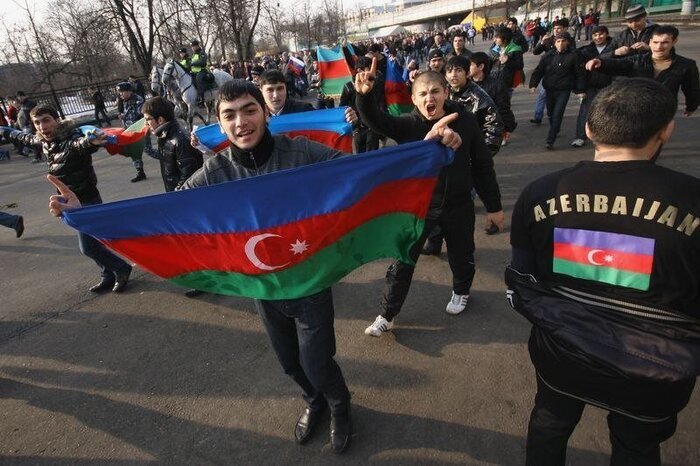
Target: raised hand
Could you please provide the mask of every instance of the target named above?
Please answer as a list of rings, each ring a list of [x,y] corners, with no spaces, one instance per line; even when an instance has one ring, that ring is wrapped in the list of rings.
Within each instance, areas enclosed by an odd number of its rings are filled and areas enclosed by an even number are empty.
[[[368,94],[373,88],[376,77],[377,61],[376,57],[372,57],[372,64],[369,71],[359,71],[356,73],[354,86],[357,93],[363,95]]]
[[[48,181],[54,185],[60,194],[50,196],[49,201],[49,211],[53,216],[58,217],[62,216],[63,212],[76,209],[81,207],[81,204],[76,195],[61,181],[53,175],[47,175]]]
[[[438,122],[434,124],[431,130],[425,136],[424,140],[439,139],[442,144],[454,150],[458,149],[462,142],[460,135],[448,127],[449,124],[457,120],[459,113],[452,113],[441,118]]]

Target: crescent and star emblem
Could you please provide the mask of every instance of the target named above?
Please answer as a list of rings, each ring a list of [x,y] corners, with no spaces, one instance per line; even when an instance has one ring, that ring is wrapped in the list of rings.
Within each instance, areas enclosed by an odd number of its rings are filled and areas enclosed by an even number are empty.
[[[605,255],[602,262],[596,260],[594,256],[598,253],[605,253],[605,251],[600,249],[594,249],[588,252],[587,257],[588,262],[594,265],[598,266],[605,265],[609,263],[613,262],[613,256],[609,254]]]
[[[275,266],[266,264],[259,259],[255,253],[255,249],[258,244],[259,243],[268,238],[275,237],[282,238],[281,235],[269,233],[263,233],[252,237],[247,241],[244,248],[245,254],[249,261],[256,267],[262,270],[270,271],[282,268],[288,265],[290,262]],[[290,244],[290,252],[294,252],[294,255],[301,254],[308,249],[308,245],[305,241],[301,241],[297,239],[295,243]]]

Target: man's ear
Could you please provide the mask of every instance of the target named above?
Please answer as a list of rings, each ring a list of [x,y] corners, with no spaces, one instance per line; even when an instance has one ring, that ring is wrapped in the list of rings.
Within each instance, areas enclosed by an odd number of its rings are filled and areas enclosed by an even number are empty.
[[[588,139],[592,141],[593,140],[592,135],[592,133],[587,122],[585,124],[585,133]]]
[[[659,135],[659,139],[660,139],[662,144],[665,144],[670,138],[672,134],[675,127],[675,120],[671,120],[660,132]]]

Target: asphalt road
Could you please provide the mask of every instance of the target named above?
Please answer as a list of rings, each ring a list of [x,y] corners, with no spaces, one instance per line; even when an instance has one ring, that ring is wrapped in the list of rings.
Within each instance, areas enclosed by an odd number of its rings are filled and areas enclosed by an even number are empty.
[[[503,270],[509,258],[508,234],[487,236],[477,229],[477,274],[468,311],[456,318],[443,312],[450,295],[451,276],[445,257],[421,258],[409,296],[394,332],[375,340],[362,332],[377,314],[387,260],[362,267],[334,287],[338,358],[353,395],[354,433],[350,450],[340,458],[330,454],[325,427],[303,448],[292,441],[293,426],[303,406],[295,385],[281,372],[250,300],[210,295],[188,300],[180,288],[137,269],[125,294],[94,296],[85,290],[99,278],[95,265],[78,253],[76,233],[47,213],[47,198],[53,191],[44,178],[46,167],[15,156],[11,162],[0,161],[0,210],[24,214],[27,232],[18,241],[11,230],[0,230],[0,459],[1,464],[129,464],[150,463],[209,464],[523,464],[527,421],[533,402],[535,379],[526,349],[529,324],[510,309],[504,298]],[[509,143],[497,157],[497,169],[507,216],[524,184],[542,175],[592,157],[591,147],[571,149],[578,100],[571,98],[557,150],[544,152],[545,126],[530,126],[534,97],[521,88],[514,93],[514,109],[520,125]],[[147,181],[130,184],[134,170],[124,158],[99,153],[93,158],[105,202],[163,191],[156,160],[145,160]],[[606,465],[609,461],[609,443],[604,411],[588,407],[569,444],[570,465]],[[700,396],[696,393],[680,416],[677,434],[661,448],[665,465],[700,465]],[[678,117],[675,134],[658,163],[700,177],[698,118]],[[699,31],[683,31],[678,53],[700,59]],[[526,56],[527,70],[533,69],[536,57]],[[487,48],[479,40],[475,49]]]

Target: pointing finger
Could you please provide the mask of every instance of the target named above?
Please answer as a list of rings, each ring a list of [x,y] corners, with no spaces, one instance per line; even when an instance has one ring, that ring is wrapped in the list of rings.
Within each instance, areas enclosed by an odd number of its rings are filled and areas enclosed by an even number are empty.
[[[453,113],[443,117],[434,125],[433,124],[433,129],[445,128],[446,127],[451,123],[455,121],[459,116],[459,114],[457,113]]]
[[[377,65],[377,58],[375,57],[372,58],[372,63],[370,69],[371,76],[372,75],[376,75]]]

